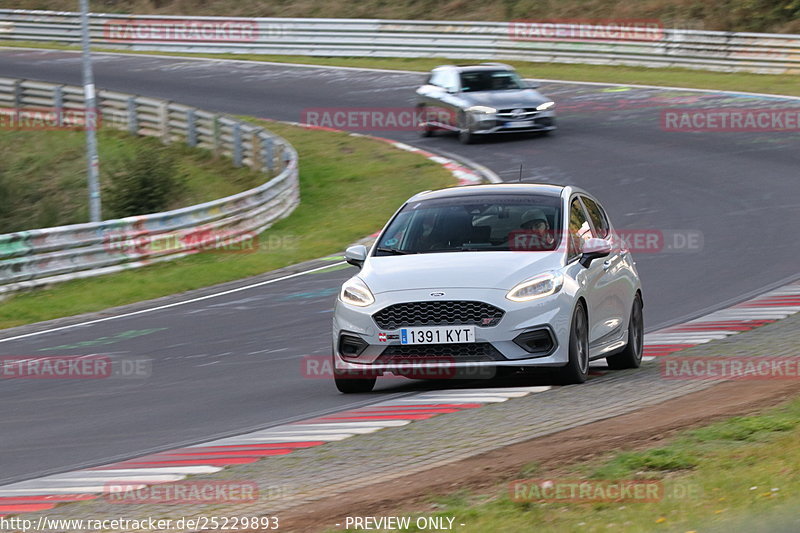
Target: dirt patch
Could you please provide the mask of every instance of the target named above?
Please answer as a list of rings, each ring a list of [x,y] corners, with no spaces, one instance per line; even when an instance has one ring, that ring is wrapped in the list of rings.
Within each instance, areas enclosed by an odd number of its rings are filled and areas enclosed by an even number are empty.
[[[296,532],[318,532],[333,527],[347,516],[369,516],[402,515],[402,510],[417,511],[426,506],[426,495],[441,494],[463,489],[476,490],[489,489],[504,481],[518,477],[522,466],[532,462],[539,463],[544,471],[552,471],[569,464],[587,460],[610,451],[650,448],[682,429],[704,425],[721,418],[754,413],[776,405],[800,393],[800,382],[727,382],[726,383],[630,413],[494,450],[478,456],[396,479],[388,483],[381,483],[326,498],[285,513],[279,513],[282,530]]]

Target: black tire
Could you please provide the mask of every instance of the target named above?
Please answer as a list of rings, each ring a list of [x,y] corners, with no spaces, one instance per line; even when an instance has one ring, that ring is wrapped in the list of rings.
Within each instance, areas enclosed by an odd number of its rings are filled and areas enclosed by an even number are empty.
[[[350,375],[343,373],[335,373],[334,378],[337,389],[342,393],[348,394],[355,393],[366,393],[372,391],[376,382],[376,377],[370,377]]]
[[[467,145],[473,143],[475,138],[475,134],[472,134],[467,123],[467,119],[465,113],[460,113],[458,122],[459,132],[459,141],[463,144]]]
[[[557,380],[559,384],[577,384],[585,382],[588,378],[589,357],[588,336],[588,319],[584,304],[580,301],[576,306],[573,316],[570,330],[569,345],[569,362],[563,367],[557,369]]]
[[[643,305],[640,295],[637,293],[632,306],[629,328],[628,329],[628,341],[626,347],[620,352],[606,358],[607,363],[609,368],[615,370],[622,369],[637,368],[641,365],[643,350],[643,316],[642,311]]]
[[[419,128],[419,132],[421,137],[431,137],[433,134],[433,128],[430,124],[427,119],[427,111],[425,106],[417,106],[417,112],[420,118]]]

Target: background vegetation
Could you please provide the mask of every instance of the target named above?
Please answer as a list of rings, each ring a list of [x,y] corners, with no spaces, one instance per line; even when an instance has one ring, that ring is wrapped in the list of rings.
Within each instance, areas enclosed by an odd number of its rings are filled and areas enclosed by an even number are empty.
[[[658,19],[667,27],[716,30],[800,33],[800,0],[487,0],[480,2],[469,0],[343,0],[331,1],[309,0],[91,0],[91,7],[94,12],[279,17],[397,18],[404,19],[504,21],[518,19],[588,18],[635,18]],[[78,0],[0,0],[0,7],[23,9],[75,10]]]
[[[246,168],[235,169],[228,158],[215,158],[206,150],[192,149],[180,144],[166,145],[155,139],[135,137],[124,133],[109,131],[98,134],[103,205],[103,217],[107,219],[177,208],[212,200],[247,190],[266,181],[265,176]],[[85,136],[83,132],[49,131],[0,131],[0,234],[12,232],[89,221],[86,182]]]

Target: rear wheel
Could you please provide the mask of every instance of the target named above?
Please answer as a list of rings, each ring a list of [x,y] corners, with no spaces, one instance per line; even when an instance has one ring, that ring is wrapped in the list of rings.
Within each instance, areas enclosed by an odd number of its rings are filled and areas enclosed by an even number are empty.
[[[557,370],[557,379],[560,384],[577,384],[585,382],[588,378],[589,357],[588,338],[588,323],[587,314],[583,303],[579,302],[576,307],[573,315],[569,341],[569,360],[567,364]]]
[[[643,306],[641,298],[638,293],[633,302],[628,330],[628,341],[626,347],[619,353],[605,358],[610,369],[616,369],[638,368],[641,364],[643,349],[643,315],[642,310]]]

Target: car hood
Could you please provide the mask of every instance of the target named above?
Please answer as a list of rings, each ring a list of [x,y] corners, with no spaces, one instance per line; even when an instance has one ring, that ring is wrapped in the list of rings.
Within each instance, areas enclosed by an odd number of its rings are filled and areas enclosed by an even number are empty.
[[[536,90],[530,89],[524,89],[522,90],[485,91],[464,93],[460,95],[472,105],[485,105],[497,108],[535,107],[545,102],[551,101]]]
[[[545,271],[560,268],[560,254],[556,252],[483,251],[485,252],[459,252],[414,254],[398,256],[370,257],[358,276],[365,281],[375,295],[384,292],[418,289],[470,288],[488,288],[509,290],[522,281]]]

